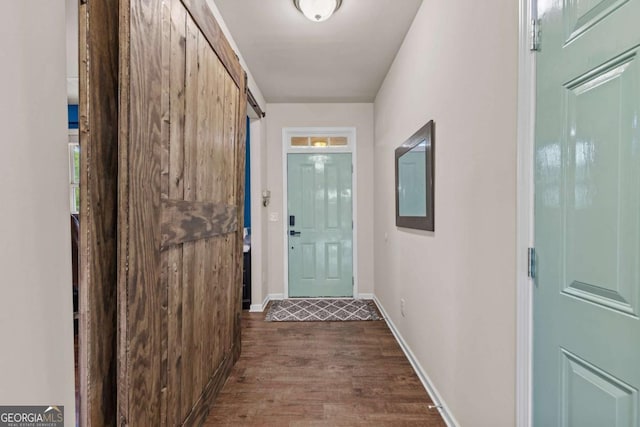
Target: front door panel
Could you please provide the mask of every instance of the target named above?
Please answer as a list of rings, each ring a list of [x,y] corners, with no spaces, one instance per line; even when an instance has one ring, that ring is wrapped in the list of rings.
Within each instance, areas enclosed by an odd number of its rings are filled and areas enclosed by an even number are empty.
[[[341,297],[353,295],[352,284],[352,181],[351,154],[321,154],[288,154],[288,211],[289,297]]]
[[[544,4],[541,11],[543,44],[537,59],[537,96],[535,182],[535,221],[538,270],[534,295],[534,426],[617,427],[640,427],[638,391],[640,378],[640,167],[640,0],[567,0]]]

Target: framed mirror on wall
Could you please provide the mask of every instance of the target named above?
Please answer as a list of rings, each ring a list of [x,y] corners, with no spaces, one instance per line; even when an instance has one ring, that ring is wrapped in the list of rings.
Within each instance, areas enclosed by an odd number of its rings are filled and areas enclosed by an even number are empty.
[[[434,181],[435,125],[432,119],[395,150],[395,172],[396,226],[430,231],[434,231]]]

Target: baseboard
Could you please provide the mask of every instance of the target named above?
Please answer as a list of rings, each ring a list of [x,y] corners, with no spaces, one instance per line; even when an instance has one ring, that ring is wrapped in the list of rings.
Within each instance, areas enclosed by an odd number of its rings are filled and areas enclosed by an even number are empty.
[[[275,300],[280,300],[284,299],[284,298],[283,294],[268,294],[265,298],[262,304],[252,304],[250,307],[249,311],[252,312],[264,312],[269,302]]]
[[[262,312],[264,311],[263,307],[265,306],[265,303],[261,304],[252,304],[250,307],[249,312],[253,312],[251,313],[258,312]]]
[[[375,297],[373,293],[359,293],[356,298],[359,299],[374,300]]]
[[[388,315],[378,298],[373,293],[372,298],[377,306],[390,329],[413,368],[433,402],[437,406],[440,413],[448,427],[459,427],[459,423],[454,418],[450,410],[442,398],[404,339]],[[361,298],[369,294],[360,294]]]
[[[252,304],[250,307],[249,311],[252,312],[263,312],[267,305],[270,300],[270,295],[267,295],[264,300],[261,304]]]

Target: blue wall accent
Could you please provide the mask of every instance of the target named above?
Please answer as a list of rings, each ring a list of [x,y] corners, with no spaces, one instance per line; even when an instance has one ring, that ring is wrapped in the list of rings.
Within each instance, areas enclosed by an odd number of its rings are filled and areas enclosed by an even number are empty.
[[[250,200],[251,196],[250,177],[250,122],[249,117],[247,117],[246,126],[246,157],[245,180],[245,190],[244,213],[244,227],[251,227],[251,209]]]
[[[68,128],[71,129],[78,129],[79,125],[78,114],[78,105],[68,105]]]

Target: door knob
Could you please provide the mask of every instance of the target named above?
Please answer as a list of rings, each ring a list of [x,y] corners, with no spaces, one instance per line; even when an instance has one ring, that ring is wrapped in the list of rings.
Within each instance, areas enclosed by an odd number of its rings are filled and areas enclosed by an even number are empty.
[[[290,230],[289,232],[290,236],[297,236],[301,235],[301,232],[293,231],[295,230]]]

